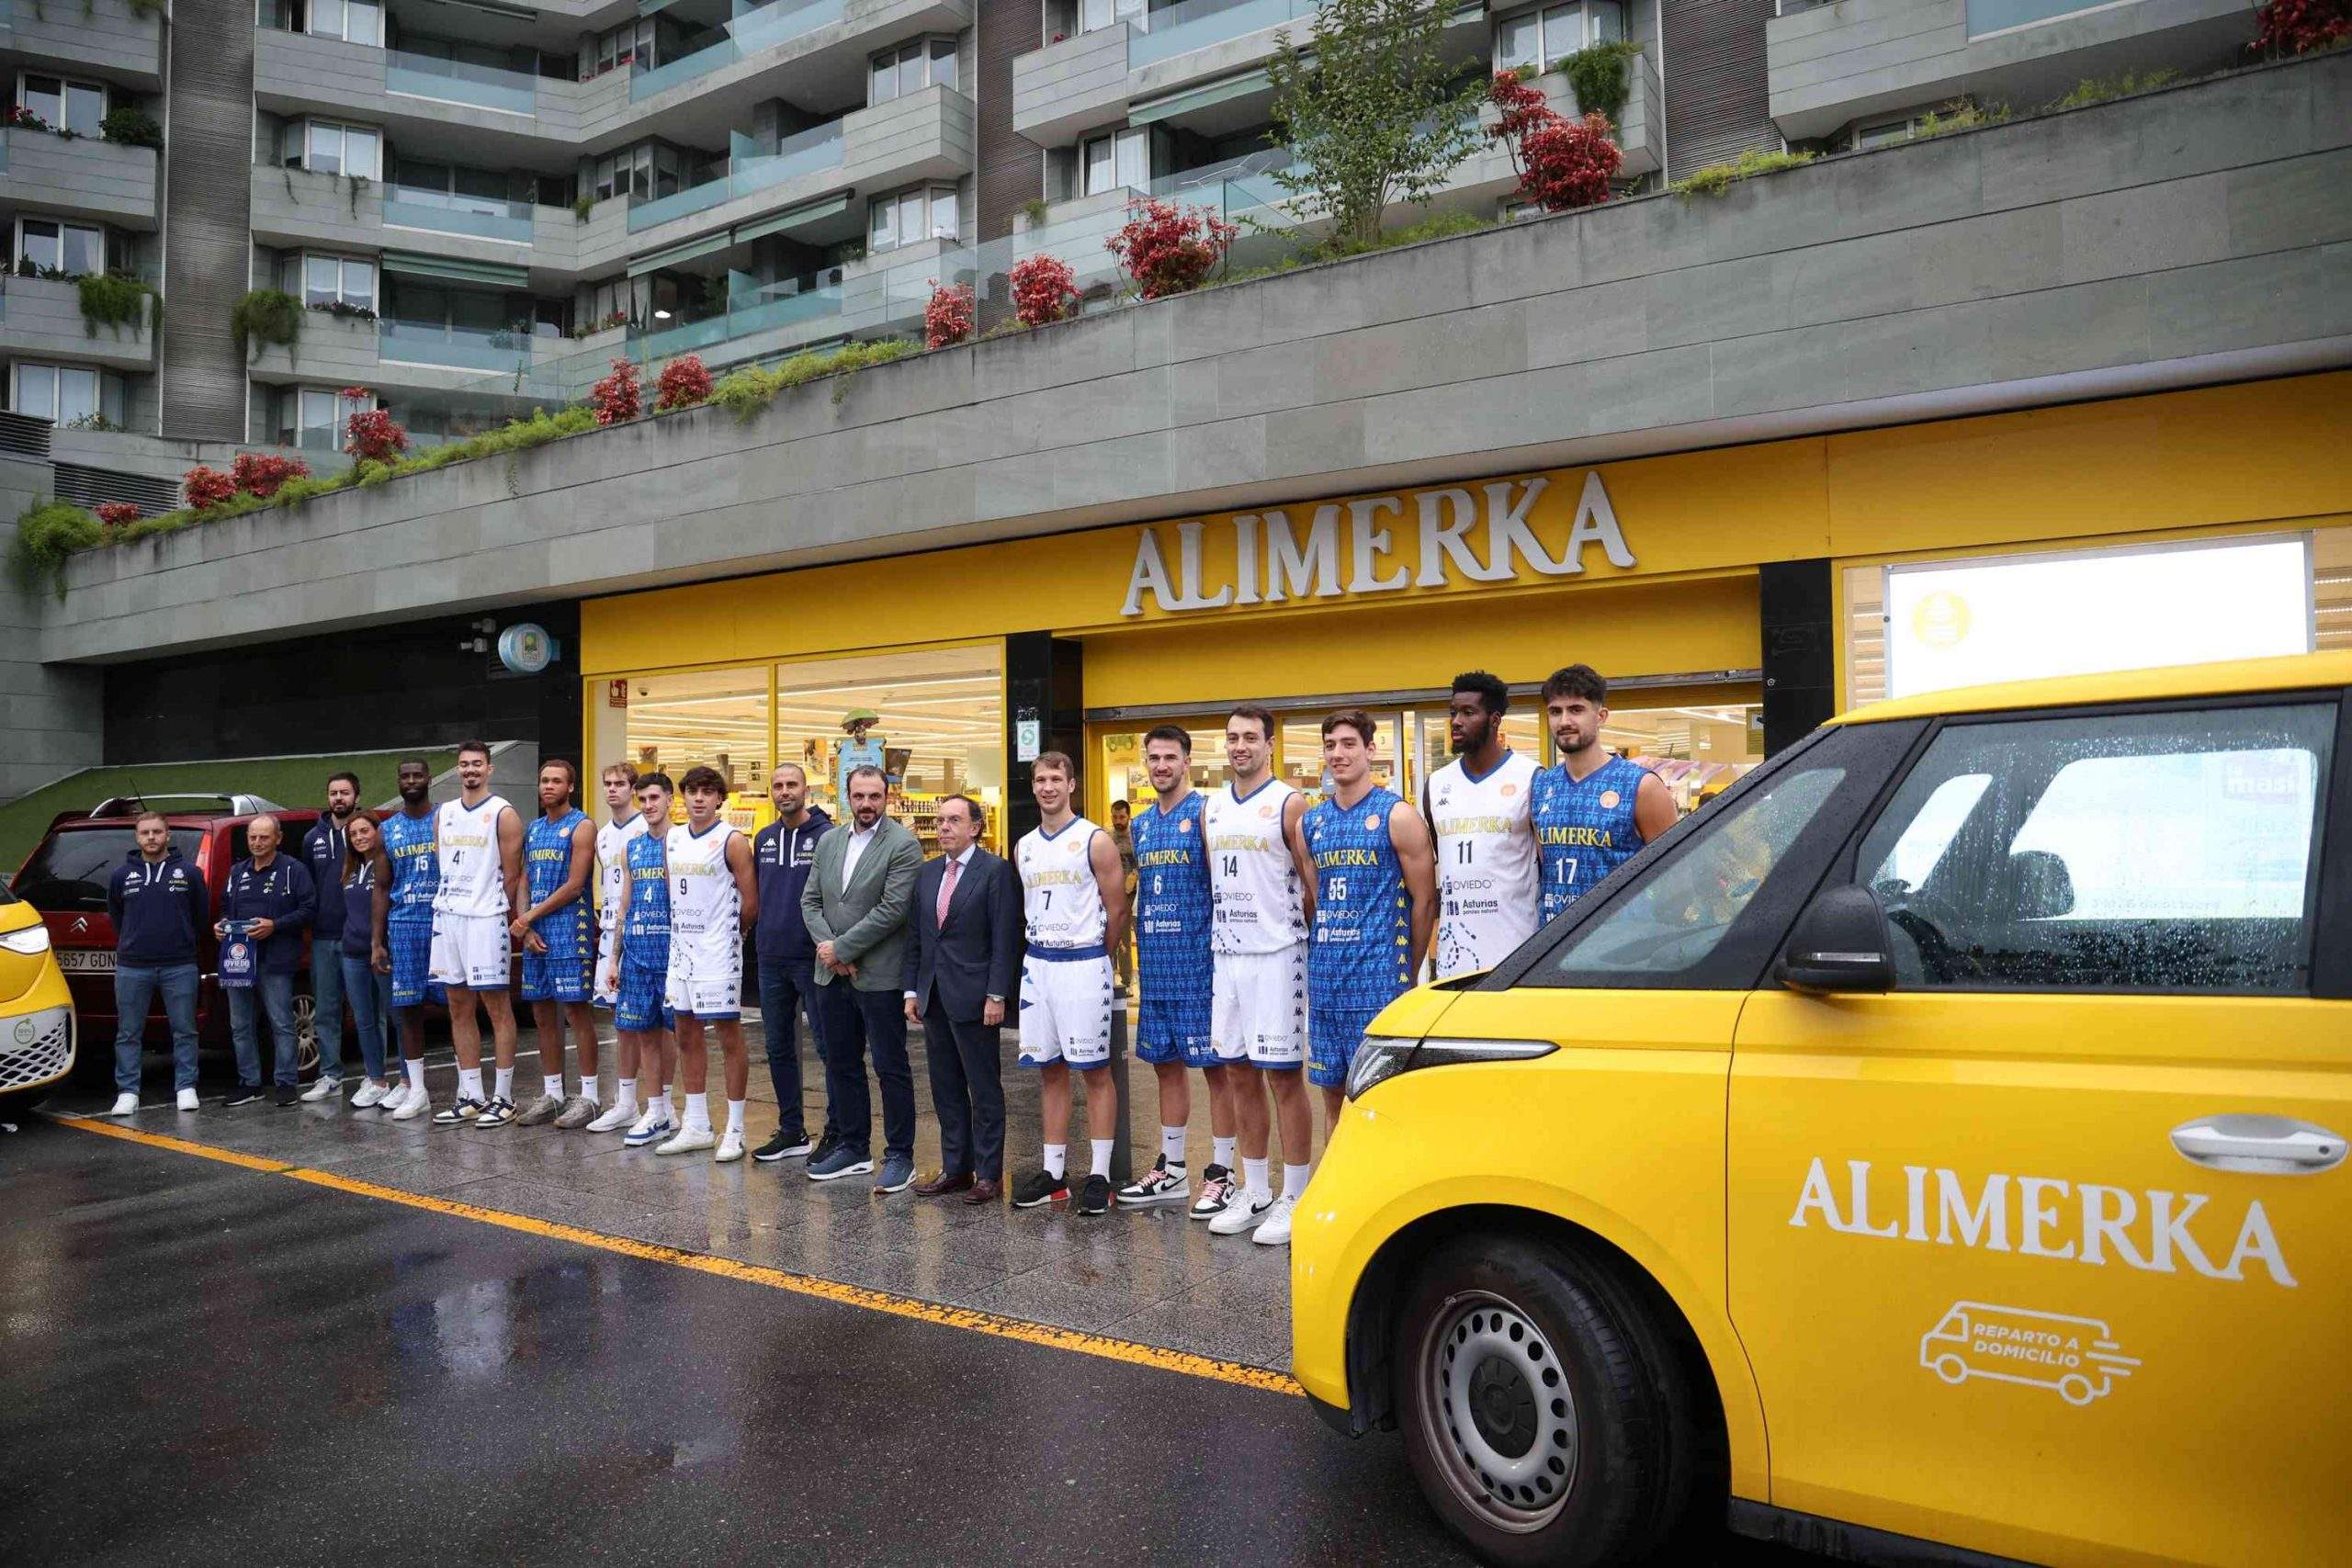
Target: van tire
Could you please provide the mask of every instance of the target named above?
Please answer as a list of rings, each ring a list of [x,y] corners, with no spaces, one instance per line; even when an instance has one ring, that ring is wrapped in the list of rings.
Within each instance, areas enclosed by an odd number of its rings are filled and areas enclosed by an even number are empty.
[[[1405,1286],[1392,1360],[1408,1461],[1426,1498],[1447,1524],[1488,1562],[1510,1565],[1583,1565],[1635,1562],[1654,1554],[1686,1517],[1698,1469],[1683,1364],[1639,1298],[1607,1264],[1563,1247],[1516,1235],[1482,1234],[1454,1237],[1430,1254]]]
[[[13,1091],[0,1095],[0,1122],[21,1123],[28,1114],[46,1100],[54,1084],[32,1089]]]

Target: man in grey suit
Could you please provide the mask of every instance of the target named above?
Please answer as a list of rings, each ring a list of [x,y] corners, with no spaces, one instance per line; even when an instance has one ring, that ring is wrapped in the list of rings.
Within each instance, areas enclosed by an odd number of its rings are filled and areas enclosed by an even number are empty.
[[[932,1090],[940,1125],[943,1163],[939,1173],[915,1185],[919,1197],[965,1192],[967,1204],[994,1203],[1001,1195],[1004,1121],[1000,1032],[1019,971],[1023,926],[1019,886],[1008,863],[978,845],[983,821],[979,806],[968,796],[956,794],[939,802],[938,813],[940,856],[925,863],[916,882],[909,919],[904,992],[906,1018],[922,1022]]]
[[[817,950],[813,977],[822,1010],[829,1116],[841,1139],[838,1147],[808,1168],[811,1180],[830,1180],[876,1170],[870,1153],[871,1109],[864,1058],[870,1044],[883,1102],[885,1154],[875,1185],[879,1193],[901,1191],[912,1180],[915,1110],[901,998],[908,908],[923,858],[920,842],[910,829],[883,814],[888,783],[879,768],[860,766],[846,780],[850,820],[819,839],[813,869],[802,894],[802,915]]]

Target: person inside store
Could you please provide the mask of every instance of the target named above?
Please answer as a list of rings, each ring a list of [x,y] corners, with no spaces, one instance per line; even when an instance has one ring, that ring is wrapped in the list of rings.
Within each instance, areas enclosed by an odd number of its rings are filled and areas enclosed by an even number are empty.
[[[1129,908],[1133,908],[1137,889],[1136,858],[1132,835],[1132,808],[1129,802],[1123,799],[1113,802],[1110,808],[1110,833],[1120,860]],[[1128,941],[1123,942],[1114,953],[1115,984],[1124,992],[1132,986],[1134,952],[1132,930]]]
[[[250,986],[226,986],[239,1082],[223,1103],[235,1108],[262,1098],[256,1008],[266,1013],[275,1048],[275,1100],[279,1107],[293,1106],[298,1100],[299,1050],[293,998],[295,975],[305,960],[302,934],[313,919],[316,895],[308,871],[299,861],[279,852],[282,833],[277,818],[265,812],[247,823],[248,855],[231,869],[214,933],[225,942],[241,935],[254,949]]]
[[[134,847],[110,877],[106,903],[117,941],[114,988],[118,1028],[115,1048],[116,1100],[108,1114],[128,1117],[139,1109],[144,1030],[153,998],[161,995],[172,1034],[177,1110],[198,1110],[198,934],[210,923],[209,895],[202,877],[171,843],[168,821],[161,812],[142,812],[134,824]]]
[[[820,1076],[825,1055],[819,994],[809,978],[815,963],[815,946],[800,908],[820,839],[834,825],[830,814],[809,802],[807,771],[796,762],[776,765],[770,776],[770,797],[777,818],[753,838],[759,914],[754,933],[758,989],[766,1055],[779,1118],[776,1132],[752,1153],[753,1160],[765,1164],[802,1156],[821,1161],[840,1142],[830,1120],[812,1149],[805,1130],[797,1021],[805,1017]]]
[[[937,831],[941,853],[922,866],[909,912],[903,995],[906,1020],[922,1026],[933,1098],[940,1131],[943,1166],[913,1188],[920,1197],[963,1193],[968,1204],[990,1204],[1001,1199],[1005,1122],[1000,1035],[1019,969],[1023,933],[1020,890],[1008,862],[979,846],[985,818],[976,800],[957,793],[938,805]]]
[[[883,813],[888,781],[880,766],[860,765],[842,780],[851,820],[819,839],[813,867],[802,894],[801,911],[816,950],[812,976],[820,996],[830,1119],[841,1142],[831,1154],[808,1167],[811,1180],[831,1180],[876,1170],[871,1156],[871,1106],[865,1067],[870,1045],[882,1100],[885,1155],[875,1184],[878,1192],[898,1192],[911,1184],[915,1110],[902,1000],[906,916],[923,858],[920,841],[910,829]]]

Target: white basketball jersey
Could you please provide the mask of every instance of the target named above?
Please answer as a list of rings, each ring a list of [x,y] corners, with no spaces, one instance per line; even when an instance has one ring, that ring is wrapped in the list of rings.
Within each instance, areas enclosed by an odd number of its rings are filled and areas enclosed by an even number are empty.
[[[1276,778],[1261,785],[1248,796],[1236,798],[1231,784],[1206,795],[1203,821],[1209,857],[1213,952],[1233,953],[1276,952],[1307,939],[1300,876],[1284,832],[1285,807],[1297,792]]]
[[[596,843],[599,925],[607,931],[616,927],[621,891],[626,870],[627,843],[632,839],[642,835],[650,829],[642,812],[635,813],[625,824],[602,823],[597,829]]]
[[[470,809],[460,800],[445,801],[436,810],[435,829],[439,877],[433,908],[438,912],[469,917],[503,916],[509,908],[498,825],[511,807],[503,798],[493,794]]]
[[[741,894],[727,858],[728,845],[738,830],[722,818],[697,837],[690,825],[674,825],[667,831],[665,853],[669,880],[671,930],[673,937],[728,931],[740,929]]]
[[[1532,760],[1512,750],[1487,774],[1474,779],[1459,757],[1430,776],[1428,799],[1438,859],[1439,919],[1434,957],[1438,978],[1491,968],[1533,932],[1538,923],[1541,890],[1539,857],[1531,818],[1532,782],[1536,770]]]
[[[1106,936],[1107,916],[1091,860],[1091,847],[1099,829],[1082,817],[1073,817],[1060,830],[1049,835],[1041,828],[1023,836],[1015,847],[1015,862],[1022,882],[1027,942],[1036,946],[1070,947],[1102,943]]]

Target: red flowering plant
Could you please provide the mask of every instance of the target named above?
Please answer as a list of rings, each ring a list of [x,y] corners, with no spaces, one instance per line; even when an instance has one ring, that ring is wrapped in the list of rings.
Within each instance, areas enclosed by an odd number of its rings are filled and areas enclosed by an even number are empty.
[[[1623,152],[1611,137],[1608,118],[1595,112],[1571,121],[1552,109],[1543,94],[1526,85],[1514,71],[1496,73],[1488,96],[1500,115],[1499,123],[1488,128],[1489,138],[1505,143],[1519,176],[1521,195],[1550,211],[1566,211],[1607,201],[1611,193],[1610,182],[1622,168]]]
[[[1142,299],[1151,300],[1191,290],[1200,286],[1224,259],[1239,231],[1238,225],[1220,219],[1207,208],[1184,208],[1152,198],[1136,198],[1128,203],[1129,220],[1104,243],[1139,289]]]
[[[693,407],[709,400],[714,380],[698,355],[687,355],[673,360],[663,367],[657,380],[656,412]]]
[[[2276,55],[2297,55],[2352,39],[2352,0],[2270,0],[2257,11],[2256,47]]]
[[[641,389],[635,365],[628,359],[616,357],[610,361],[612,373],[591,388],[590,400],[596,422],[601,427],[637,419],[642,411]]]
[[[389,412],[373,406],[374,393],[364,387],[345,388],[339,396],[354,407],[345,423],[345,451],[357,461],[389,463],[408,447],[409,440],[406,431],[392,420]]]
[[[1064,320],[1074,310],[1080,297],[1073,270],[1066,261],[1042,253],[1014,264],[1008,274],[1017,319],[1023,326],[1035,327]]]
[[[189,508],[201,511],[225,503],[236,494],[238,487],[232,477],[205,465],[199,465],[185,472],[183,479],[184,494]]]
[[[975,294],[971,284],[962,284],[942,287],[933,278],[932,293],[924,313],[925,348],[935,350],[961,344],[971,338],[975,326]]]
[[[232,476],[237,489],[261,499],[272,498],[283,484],[290,479],[311,477],[311,470],[304,460],[271,455],[238,453],[232,462]]]
[[[135,503],[122,501],[100,502],[95,510],[96,517],[103,528],[110,531],[121,528],[138,520],[141,514],[139,507]]]

